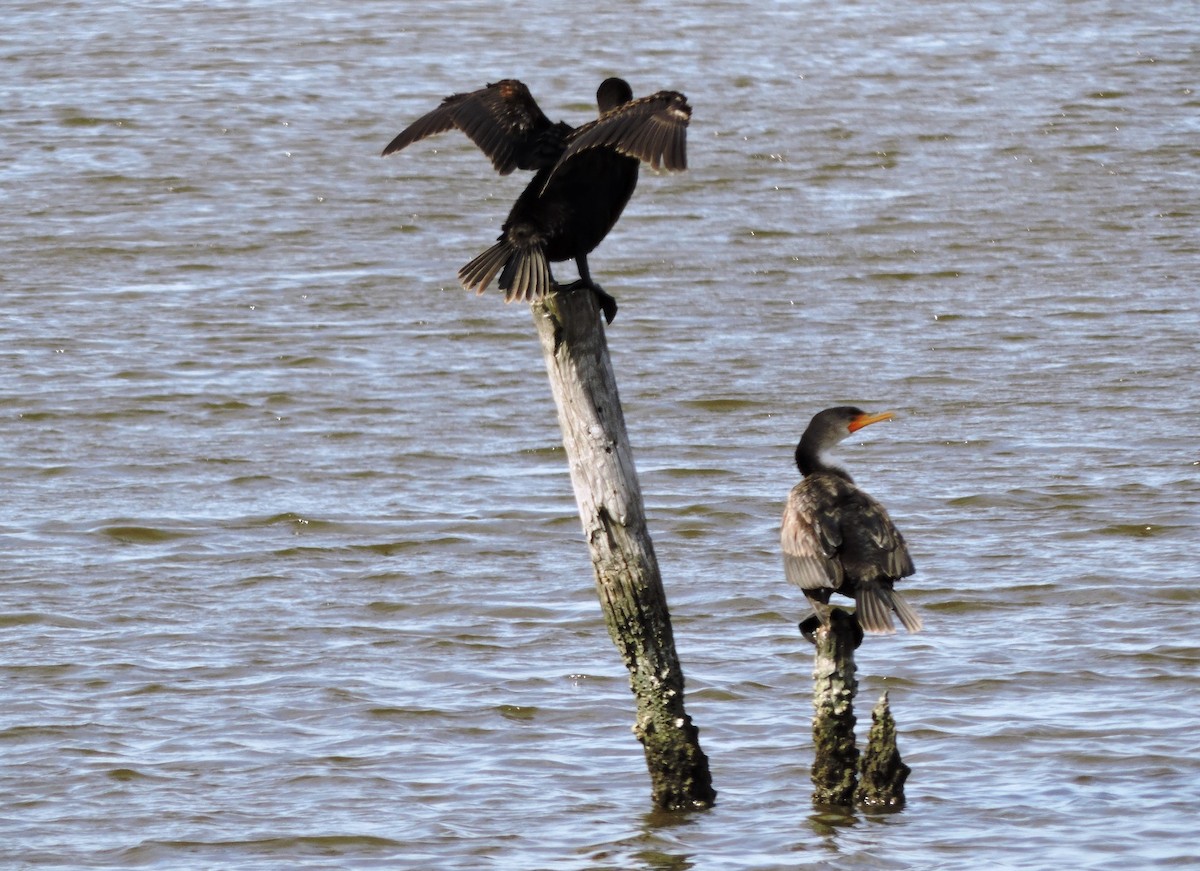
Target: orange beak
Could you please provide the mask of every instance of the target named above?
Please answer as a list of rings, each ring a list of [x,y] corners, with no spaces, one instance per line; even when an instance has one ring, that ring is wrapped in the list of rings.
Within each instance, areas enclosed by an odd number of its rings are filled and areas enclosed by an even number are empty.
[[[853,433],[866,426],[880,421],[893,419],[894,415],[891,411],[874,414],[863,414],[855,418],[849,423],[848,428],[849,432]]]

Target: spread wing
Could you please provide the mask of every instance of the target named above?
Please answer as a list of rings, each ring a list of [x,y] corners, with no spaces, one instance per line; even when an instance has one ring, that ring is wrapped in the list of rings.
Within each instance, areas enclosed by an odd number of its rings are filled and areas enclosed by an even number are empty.
[[[559,161],[559,166],[577,152],[592,148],[610,148],[648,163],[655,169],[686,170],[686,134],[692,111],[684,95],[673,91],[660,91],[652,95],[627,102],[607,112],[597,119],[576,129],[568,138],[565,151]]]
[[[552,124],[540,109],[525,85],[516,79],[505,79],[470,93],[456,94],[444,99],[440,105],[407,127],[391,141],[381,154],[387,156],[419,140],[456,128],[465,133],[490,159],[497,172],[505,176],[515,169],[536,170],[554,165],[562,153],[565,141],[573,128],[563,123]]]
[[[841,587],[843,579],[842,565],[836,556],[842,540],[836,514],[829,510],[827,499],[820,498],[823,494],[802,483],[791,489],[780,526],[785,573],[788,581],[804,590],[837,589]]]

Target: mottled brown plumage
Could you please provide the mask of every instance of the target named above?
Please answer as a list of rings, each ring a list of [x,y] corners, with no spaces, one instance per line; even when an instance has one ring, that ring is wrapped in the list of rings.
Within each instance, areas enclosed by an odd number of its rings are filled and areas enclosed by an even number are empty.
[[[686,132],[692,110],[683,94],[666,90],[635,100],[627,83],[617,77],[604,80],[597,92],[599,118],[576,129],[563,122],[551,123],[522,82],[508,78],[473,92],[453,95],[397,135],[382,152],[385,157],[419,140],[455,128],[461,130],[488,156],[501,176],[520,168],[537,173],[511,209],[497,242],[459,270],[459,278],[464,287],[482,293],[497,275],[507,300],[537,300],[556,289],[549,263],[574,259],[581,278],[570,287],[586,287],[595,292],[610,323],[615,315],[617,302],[592,281],[586,258],[613,228],[636,185],[640,161],[657,169],[682,170],[686,168]]]
[[[879,503],[855,485],[848,473],[823,461],[823,453],[862,427],[892,417],[889,412],[871,416],[856,408],[843,406],[825,410],[814,416],[796,448],[796,462],[804,479],[790,491],[780,528],[786,578],[804,591],[820,621],[828,624],[830,595],[836,592],[856,600],[858,622],[866,633],[893,633],[893,611],[910,632],[920,631],[922,623],[915,611],[894,588],[896,581],[916,571],[902,536]]]

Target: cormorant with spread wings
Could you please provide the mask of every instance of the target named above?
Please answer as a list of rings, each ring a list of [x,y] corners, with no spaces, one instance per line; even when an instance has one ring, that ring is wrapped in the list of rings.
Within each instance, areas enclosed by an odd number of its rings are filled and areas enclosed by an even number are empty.
[[[636,100],[624,79],[608,78],[597,90],[599,118],[577,128],[549,121],[523,83],[514,79],[502,80],[473,92],[453,95],[397,135],[383,151],[384,157],[424,138],[455,128],[462,131],[488,156],[501,176],[520,168],[537,173],[510,210],[497,242],[459,270],[458,276],[464,288],[482,293],[497,275],[506,300],[537,300],[557,289],[549,263],[574,259],[581,277],[564,289],[587,288],[594,292],[609,323],[617,311],[616,301],[591,280],[587,258],[613,227],[636,187],[640,162],[645,161],[655,169],[682,170],[686,168],[686,132],[692,110],[683,94],[665,90]]]

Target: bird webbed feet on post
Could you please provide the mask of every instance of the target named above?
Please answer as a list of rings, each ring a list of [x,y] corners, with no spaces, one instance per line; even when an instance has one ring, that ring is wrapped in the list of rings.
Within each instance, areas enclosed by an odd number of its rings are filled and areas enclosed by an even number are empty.
[[[854,640],[854,650],[860,646],[864,637],[864,633],[855,613],[838,608],[814,602],[813,606],[816,613],[798,624],[801,635],[812,644],[816,645],[816,633],[823,623],[827,624],[831,622],[845,620],[850,622]]]
[[[571,292],[582,289],[588,289],[594,294],[599,307],[605,318],[606,324],[611,324],[615,318],[618,308],[615,298],[589,279],[581,278],[567,285],[558,284],[556,290],[560,292]]]

